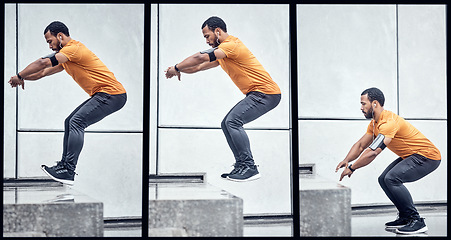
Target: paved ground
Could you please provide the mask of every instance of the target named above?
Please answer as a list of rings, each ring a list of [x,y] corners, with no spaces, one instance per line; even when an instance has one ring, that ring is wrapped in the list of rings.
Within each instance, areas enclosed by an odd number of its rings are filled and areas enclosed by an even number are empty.
[[[385,222],[396,220],[397,215],[396,211],[386,211],[370,213],[367,210],[366,213],[360,214],[353,214],[352,219],[352,236],[383,236],[402,237],[407,235],[396,234],[395,232],[386,231],[384,226]],[[414,236],[428,237],[447,236],[447,209],[446,205],[441,207],[417,207],[421,217],[425,218],[425,222],[428,228],[426,233],[416,235]]]
[[[375,210],[371,209],[367,209],[363,211],[353,211],[352,222],[352,237],[362,237],[366,236],[371,237],[402,237],[408,235],[400,235],[392,232],[386,231],[384,226],[385,222],[391,221],[396,218],[396,211],[392,209]],[[423,234],[413,235],[420,237],[443,237],[447,236],[447,208],[445,205],[440,207],[418,207],[420,214],[424,218],[429,230]],[[244,236],[248,237],[265,236],[292,236],[292,223],[280,223],[261,224],[245,224],[244,229]],[[134,229],[105,229],[105,233],[104,236],[120,237],[131,236],[141,236],[141,229],[136,228]]]

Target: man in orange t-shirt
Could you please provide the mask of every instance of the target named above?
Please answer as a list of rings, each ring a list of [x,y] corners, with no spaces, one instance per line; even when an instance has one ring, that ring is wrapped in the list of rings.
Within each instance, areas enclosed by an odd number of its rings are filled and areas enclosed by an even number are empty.
[[[233,107],[221,123],[221,127],[225,135],[227,141],[234,155],[235,159],[234,169],[229,173],[222,174],[221,177],[234,181],[246,181],[258,179],[260,175],[253,159],[251,151],[248,137],[244,130],[243,125],[256,119],[274,108],[279,104],[281,97],[281,92],[278,86],[256,58],[242,42],[237,38],[228,34],[225,22],[220,17],[211,17],[203,23],[201,28],[203,35],[211,49],[194,54],[183,61],[166,70],[166,77],[170,78],[177,75],[180,81],[181,72],[186,73],[193,73],[219,66],[219,64],[246,97]]]
[[[440,151],[421,132],[400,116],[383,108],[385,99],[382,91],[376,88],[370,88],[361,93],[361,110],[367,119],[372,119],[368,126],[366,134],[356,143],[353,146],[344,160],[337,165],[336,172],[340,168],[345,168],[340,177],[340,181],[346,176],[350,177],[355,170],[365,166],[372,162],[382,151],[386,147],[400,157],[390,164],[378,178],[379,183],[389,199],[393,202],[398,211],[398,219],[385,224],[386,229],[392,229],[398,233],[405,234],[412,234],[421,233],[427,231],[427,227],[414,205],[413,200],[409,192],[403,183],[417,181],[433,171],[440,165],[441,159]],[[348,163],[357,159],[353,165]]]
[[[112,72],[101,62],[99,58],[81,43],[71,38],[67,26],[60,22],[56,21],[48,25],[44,31],[44,36],[49,46],[55,53],[45,57],[41,58],[30,64],[23,70],[12,77],[9,82],[13,88],[21,85],[24,90],[24,80],[35,80],[66,70],[80,86],[91,97],[75,109],[65,120],[65,127],[63,143],[63,152],[61,161],[57,162],[56,166],[48,167],[44,165],[41,166],[42,170],[53,179],[63,183],[72,185],[74,181],[75,170],[79,155],[83,146],[85,128],[99,121],[108,115],[120,109],[125,105],[127,98],[126,92],[121,83],[117,80]]]

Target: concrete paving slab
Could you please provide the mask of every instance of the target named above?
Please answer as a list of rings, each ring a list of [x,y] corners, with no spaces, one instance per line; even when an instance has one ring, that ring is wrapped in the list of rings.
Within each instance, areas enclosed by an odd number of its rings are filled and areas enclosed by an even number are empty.
[[[351,236],[351,189],[350,189],[339,184],[323,178],[317,175],[308,175],[300,174],[300,228],[301,236]]]
[[[153,236],[199,236],[206,237],[243,236],[243,200],[225,191],[206,183],[192,183],[188,184],[178,183],[157,183],[149,185],[149,234]]]
[[[63,185],[56,187],[36,186],[16,187],[8,186],[3,188],[3,228],[4,236],[12,235],[17,236],[36,236],[57,237],[99,237],[103,236],[103,203],[91,198],[68,187]]]

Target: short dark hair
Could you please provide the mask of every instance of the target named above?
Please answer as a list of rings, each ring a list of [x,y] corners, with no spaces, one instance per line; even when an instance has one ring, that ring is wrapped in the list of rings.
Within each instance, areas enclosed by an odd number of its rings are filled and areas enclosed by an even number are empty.
[[[377,89],[379,88],[371,87],[373,88],[369,88],[363,91],[361,95],[364,96],[362,95],[368,94],[368,98],[370,102],[373,102],[374,100],[378,101],[381,106],[385,106],[384,105],[385,100],[384,95],[381,90]]]
[[[209,18],[202,24],[201,30],[202,29],[206,26],[212,31],[213,31],[217,28],[219,28],[223,30],[225,32],[227,32],[227,28],[225,22],[220,18],[216,16],[213,16]]]
[[[60,34],[60,32],[67,36],[71,36],[69,34],[69,30],[67,27],[64,23],[58,21],[54,21],[47,26],[44,31],[44,36],[49,30],[51,34],[56,37],[59,32]]]

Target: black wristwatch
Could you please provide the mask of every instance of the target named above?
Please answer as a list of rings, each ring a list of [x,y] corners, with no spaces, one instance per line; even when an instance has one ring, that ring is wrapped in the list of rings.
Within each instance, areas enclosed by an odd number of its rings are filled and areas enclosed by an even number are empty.
[[[20,73],[18,73],[16,74],[19,79],[22,80],[24,79],[18,74]]]
[[[353,172],[356,170],[351,168],[352,164],[351,163],[348,167],[349,171],[350,169],[352,173]]]
[[[180,72],[180,71],[177,67],[176,65],[178,64],[174,65],[175,70],[178,72]]]

